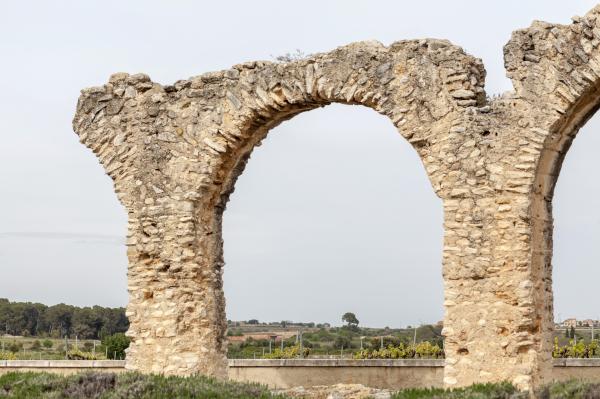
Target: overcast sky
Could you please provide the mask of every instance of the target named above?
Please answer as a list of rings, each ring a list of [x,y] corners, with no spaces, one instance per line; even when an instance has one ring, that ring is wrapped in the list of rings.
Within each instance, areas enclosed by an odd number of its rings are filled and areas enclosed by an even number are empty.
[[[114,71],[144,72],[164,84],[249,60],[266,59],[299,49],[305,53],[323,52],[354,41],[376,39],[387,45],[397,40],[428,37],[447,38],[484,61],[488,73],[486,89],[489,95],[511,89],[503,71],[502,48],[514,29],[526,27],[535,19],[564,23],[594,7],[595,1],[574,0],[436,1],[203,1],[5,1],[0,2],[0,278],[0,298],[56,304],[122,306],[126,304],[125,212],[114,195],[111,183],[92,153],[79,143],[70,126],[80,88],[103,84]],[[237,185],[225,215],[225,284],[228,319],[292,320],[339,323],[342,312],[354,311],[363,325],[394,327],[440,320],[443,314],[441,269],[442,219],[441,202],[433,193],[417,155],[387,119],[367,108],[336,105],[305,113],[277,127],[256,151]],[[594,200],[600,197],[600,183],[597,178],[600,119],[594,117],[582,131],[567,157],[555,196],[555,306],[557,317],[599,317],[600,311],[595,290],[599,275],[600,210]]]

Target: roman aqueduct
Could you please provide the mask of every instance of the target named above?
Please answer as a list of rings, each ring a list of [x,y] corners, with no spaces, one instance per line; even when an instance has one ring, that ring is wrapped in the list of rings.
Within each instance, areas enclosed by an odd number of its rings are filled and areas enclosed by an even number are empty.
[[[82,90],[73,126],[83,144],[91,148],[113,180],[118,197],[128,211],[129,305],[131,347],[126,360],[129,369],[170,374],[203,373],[219,377],[226,376],[225,305],[222,284],[223,263],[221,221],[228,198],[253,149],[274,126],[303,112],[332,103],[365,105],[388,117],[419,154],[436,194],[443,200],[445,233],[443,255],[446,360],[444,383],[448,386],[466,385],[475,382],[509,380],[524,388],[544,382],[551,370],[551,333],[553,326],[552,270],[552,196],[564,156],[579,129],[600,105],[600,5],[568,26],[535,21],[529,28],[515,32],[504,48],[505,67],[515,89],[491,100],[484,91],[485,70],[481,62],[446,40],[403,40],[386,47],[376,42],[355,43],[304,59],[285,63],[251,62],[163,86],[142,75],[114,74],[106,85]]]

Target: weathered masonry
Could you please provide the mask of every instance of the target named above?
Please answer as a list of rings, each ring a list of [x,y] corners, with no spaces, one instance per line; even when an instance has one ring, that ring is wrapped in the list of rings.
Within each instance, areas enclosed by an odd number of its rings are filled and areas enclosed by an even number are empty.
[[[114,74],[106,85],[82,90],[73,126],[83,144],[92,149],[115,183],[116,193],[128,212],[129,306],[131,346],[126,367],[136,370],[172,374],[204,373],[224,378],[227,369],[225,338],[226,321],[222,279],[223,263],[221,221],[227,200],[253,149],[274,126],[298,114],[333,102],[367,106],[388,117],[419,154],[435,191],[443,199],[445,235],[443,261],[446,351],[444,382],[449,387],[480,381],[510,380],[525,389],[550,377],[552,365],[550,351],[553,310],[551,260],[552,248],[552,194],[565,153],[578,130],[600,105],[600,6],[566,26],[534,21],[531,27],[514,32],[504,50],[505,66],[515,90],[489,100],[484,90],[485,69],[480,61],[447,41],[427,39],[396,42],[387,47],[375,42],[356,43],[289,63],[251,62],[163,86],[142,75]]]

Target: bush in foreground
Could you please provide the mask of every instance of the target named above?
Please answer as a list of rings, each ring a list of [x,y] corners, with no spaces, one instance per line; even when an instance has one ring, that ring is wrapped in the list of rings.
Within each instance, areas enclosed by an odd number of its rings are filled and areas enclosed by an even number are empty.
[[[498,384],[476,384],[472,386],[449,391],[435,388],[431,389],[409,389],[398,392],[391,397],[394,399],[529,399],[530,397],[528,393],[518,391],[515,387],[508,383],[502,383]],[[534,396],[537,399],[596,399],[600,398],[600,383],[591,383],[574,380],[566,382],[554,383],[537,390]]]
[[[391,397],[394,399],[528,399],[529,397],[527,393],[520,392],[512,385],[508,383],[500,383],[498,384],[476,384],[469,387],[451,390],[446,390],[437,388],[425,389],[408,389],[398,392]]]
[[[98,373],[87,373],[64,377],[57,375],[45,373],[9,373],[0,377],[0,398],[29,399],[54,399],[61,398],[84,399],[164,399],[179,398],[184,399],[199,398],[222,399],[239,399],[254,398],[267,399],[284,397],[271,394],[265,387],[254,384],[245,384],[217,381],[213,379],[201,376],[185,378],[181,377],[166,377],[133,373],[114,374]]]

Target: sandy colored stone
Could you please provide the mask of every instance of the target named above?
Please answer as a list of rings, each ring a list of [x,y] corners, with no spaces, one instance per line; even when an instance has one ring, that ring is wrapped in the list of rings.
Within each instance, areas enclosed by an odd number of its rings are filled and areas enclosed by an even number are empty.
[[[295,398],[312,399],[389,399],[392,393],[390,390],[370,388],[360,384],[337,384],[332,386],[297,387],[289,389],[277,390],[273,392]]]
[[[436,194],[443,200],[445,233],[442,270],[445,283],[445,386],[452,387],[479,382],[508,380],[525,389],[549,379],[553,307],[551,261],[552,247],[552,195],[564,156],[577,132],[600,105],[600,8],[595,8],[568,26],[535,21],[529,28],[515,31],[504,49],[505,68],[515,90],[489,99],[484,90],[485,71],[481,61],[447,41],[430,39],[399,41],[386,47],[376,42],[356,43],[287,63],[250,62],[162,86],[143,74],[114,74],[106,85],[82,90],[73,124],[81,142],[93,150],[114,182],[117,195],[128,211],[129,304],[127,310],[132,341],[126,361],[128,369],[167,374],[203,374],[226,377],[225,301],[222,288],[223,252],[221,221],[227,201],[254,148],[274,126],[302,112],[334,103],[364,105],[388,117],[419,154]]]

